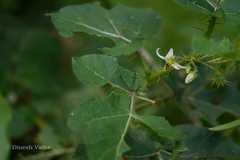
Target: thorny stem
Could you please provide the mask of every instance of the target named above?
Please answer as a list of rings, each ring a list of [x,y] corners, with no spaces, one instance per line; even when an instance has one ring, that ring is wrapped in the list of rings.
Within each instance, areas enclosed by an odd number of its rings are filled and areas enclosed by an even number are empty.
[[[217,17],[213,15],[211,18],[210,16],[208,28],[205,34],[205,36],[209,39],[211,36],[214,30],[215,24],[216,26]],[[211,1],[208,1],[209,4],[213,7],[215,12],[221,7],[221,4],[222,0],[218,0],[215,6],[213,3],[212,5]]]
[[[209,22],[207,30],[205,34],[205,36],[209,39],[211,36],[214,30],[216,24],[217,18],[216,16],[212,16],[209,20]]]

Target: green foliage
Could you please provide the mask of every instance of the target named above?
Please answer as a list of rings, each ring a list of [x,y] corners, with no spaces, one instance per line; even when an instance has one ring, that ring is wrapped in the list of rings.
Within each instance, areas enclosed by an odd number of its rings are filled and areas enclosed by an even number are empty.
[[[130,144],[127,139],[127,134],[134,130],[134,126],[139,124],[159,138],[155,142],[162,143],[162,139],[171,145],[172,153],[171,158],[177,157],[180,152],[176,143],[180,141],[185,144],[188,150],[183,152],[183,156],[206,158],[206,157],[213,158],[219,157],[226,158],[234,158],[238,156],[239,146],[229,139],[217,134],[212,133],[206,129],[190,127],[186,137],[177,129],[171,126],[166,119],[158,116],[146,115],[139,115],[136,110],[138,100],[148,102],[155,103],[156,102],[146,97],[147,93],[142,93],[142,91],[147,91],[149,83],[145,83],[144,77],[119,65],[118,58],[113,56],[127,55],[136,51],[142,53],[139,49],[145,47],[145,41],[150,42],[151,38],[158,31],[159,21],[159,17],[153,12],[119,6],[115,7],[110,10],[104,9],[97,4],[87,4],[80,6],[72,6],[66,7],[55,13],[50,14],[53,22],[61,35],[69,37],[78,32],[83,32],[94,35],[111,39],[115,44],[114,48],[104,47],[100,50],[105,54],[92,54],[73,59],[72,65],[74,73],[83,85],[89,88],[104,87],[108,84],[116,89],[119,89],[124,92],[120,94],[112,93],[107,96],[96,98],[90,98],[82,103],[71,112],[68,120],[68,124],[75,134],[81,134],[86,149],[84,159],[120,159],[123,155],[127,157],[134,150],[134,144]],[[223,63],[224,58],[219,58],[219,56],[224,56],[234,51],[230,40],[226,38],[220,41],[217,41],[203,37],[195,37],[192,41],[192,55],[182,60],[187,66],[180,65],[175,57],[169,51],[168,55],[164,58],[160,55],[158,56],[166,61],[167,65],[178,70],[182,69],[185,70],[188,79],[193,72],[195,76],[191,81],[185,80],[188,84],[195,80],[202,67],[197,64],[202,64],[216,73],[221,76],[220,71],[213,65]],[[236,106],[228,109],[223,101],[217,108],[209,102],[192,98],[188,101],[197,108],[196,111],[203,113],[203,119],[212,125],[218,124],[218,118],[226,112],[237,117],[238,113]],[[218,16],[217,11],[222,9],[222,3],[213,1],[206,1],[181,1],[181,3],[197,8],[212,16]],[[206,35],[210,37],[212,28],[215,22],[211,23],[209,28]],[[225,145],[234,147],[223,152]],[[197,147],[194,141],[205,142]],[[158,154],[147,153],[141,157],[149,155],[155,156]],[[110,88],[104,92],[112,92]],[[202,139],[207,136],[207,141]],[[97,20],[95,14],[99,15]],[[147,58],[146,63],[150,63]],[[163,146],[164,149],[170,147]],[[142,22],[143,19],[148,22]],[[180,69],[176,65],[181,66]],[[231,154],[227,153],[231,150]]]
[[[239,0],[178,0],[174,1],[164,0],[140,0],[136,1],[122,0],[85,0],[81,1],[71,0],[28,2],[21,0],[2,0],[0,9],[6,14],[1,14],[0,35],[0,89],[3,93],[0,99],[1,135],[0,160],[31,160],[35,159],[58,160],[194,160],[238,160],[240,156],[240,132],[239,127],[240,107],[240,67]],[[11,145],[24,148],[11,149]]]

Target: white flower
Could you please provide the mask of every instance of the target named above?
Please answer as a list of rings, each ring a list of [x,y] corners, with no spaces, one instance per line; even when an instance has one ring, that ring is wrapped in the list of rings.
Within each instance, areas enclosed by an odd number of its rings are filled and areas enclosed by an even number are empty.
[[[173,67],[174,69],[178,70],[182,69],[186,69],[186,67],[181,65],[176,62],[176,57],[175,59],[173,48],[170,49],[165,57],[160,54],[159,52],[160,48],[159,47],[156,51],[157,56],[163,60],[169,65]]]
[[[197,72],[195,71],[190,71],[187,75],[185,79],[185,83],[188,84],[192,82],[197,76]]]

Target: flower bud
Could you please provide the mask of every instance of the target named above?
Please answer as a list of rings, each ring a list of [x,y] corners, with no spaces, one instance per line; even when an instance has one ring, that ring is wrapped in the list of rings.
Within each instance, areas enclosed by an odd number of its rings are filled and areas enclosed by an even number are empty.
[[[185,83],[188,84],[192,82],[197,76],[197,72],[195,71],[190,71],[187,75],[185,79]]]

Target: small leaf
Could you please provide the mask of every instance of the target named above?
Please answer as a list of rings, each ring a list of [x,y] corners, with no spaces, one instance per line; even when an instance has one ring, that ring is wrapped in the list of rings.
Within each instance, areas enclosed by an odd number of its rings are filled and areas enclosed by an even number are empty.
[[[82,83],[86,85],[93,86],[101,86],[107,83],[111,80],[118,67],[117,59],[109,56],[99,55],[89,55],[79,58],[73,58],[73,70],[75,74]]]
[[[209,128],[209,130],[214,131],[220,131],[233,128],[240,126],[240,120],[236,120],[222,125],[216,126],[212,128]]]
[[[167,138],[171,140],[178,140],[182,139],[183,136],[180,131],[170,125],[168,121],[164,118],[155,116],[140,116],[134,115],[134,117],[135,119],[140,121],[143,124],[148,127],[152,130],[160,137]]]
[[[69,119],[69,127],[74,130],[72,131],[84,133],[85,138],[84,138],[87,149],[87,155],[90,160],[112,159],[116,160],[121,157],[122,151],[125,151],[124,146],[126,146],[124,142],[124,138],[127,132],[132,115],[134,102],[134,96],[130,97],[125,95],[121,95],[111,94],[111,95],[102,99],[98,98],[89,101],[81,105],[72,112],[74,113]]]
[[[10,107],[7,104],[1,96],[0,97],[0,137],[1,141],[0,150],[0,159],[3,160],[7,160],[8,154],[10,150],[10,142],[8,138],[7,132],[9,123],[11,119]]]

